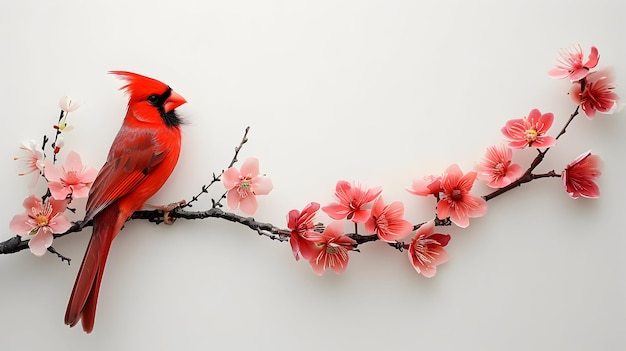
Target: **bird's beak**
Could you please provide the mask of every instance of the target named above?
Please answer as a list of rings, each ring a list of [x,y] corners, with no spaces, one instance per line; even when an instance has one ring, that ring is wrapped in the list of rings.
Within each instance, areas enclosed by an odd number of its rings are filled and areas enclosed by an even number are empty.
[[[164,104],[164,109],[167,114],[179,106],[187,102],[186,99],[174,91],[172,89],[171,94]]]

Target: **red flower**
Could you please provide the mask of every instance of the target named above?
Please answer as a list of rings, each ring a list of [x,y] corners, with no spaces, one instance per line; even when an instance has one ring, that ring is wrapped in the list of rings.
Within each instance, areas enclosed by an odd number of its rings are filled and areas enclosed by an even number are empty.
[[[588,75],[590,69],[595,67],[598,63],[599,59],[598,49],[594,46],[591,47],[591,52],[588,57],[587,62],[583,63],[583,53],[580,44],[569,49],[562,49],[560,53],[561,57],[558,61],[558,65],[547,73],[554,78],[568,78],[573,82],[581,79]]]
[[[508,185],[520,177],[523,171],[520,165],[512,162],[512,150],[504,145],[494,145],[487,148],[485,155],[482,161],[477,164],[475,168],[478,173],[476,178],[488,182],[487,186],[494,188],[500,188]]]
[[[370,233],[377,234],[382,241],[389,242],[394,242],[403,238],[409,234],[412,230],[413,226],[409,221],[403,219],[404,213],[404,207],[402,202],[398,201],[385,205],[381,195],[376,200],[371,211],[371,216],[365,224],[365,229]]]
[[[569,193],[572,198],[577,198],[581,196],[589,198],[598,198],[600,194],[599,186],[595,183],[595,179],[601,175],[599,168],[601,163],[600,157],[596,155],[592,155],[590,151],[582,154],[568,165],[562,173],[561,175],[566,192]]]
[[[321,276],[328,267],[337,273],[341,273],[346,270],[349,259],[348,251],[353,250],[353,245],[357,242],[343,234],[343,222],[335,221],[327,226],[323,233],[313,232],[308,238],[315,243],[315,255],[309,259],[310,264],[314,272]]]
[[[470,191],[477,176],[477,172],[469,172],[464,175],[458,165],[454,164],[447,168],[442,178],[441,183],[443,198],[438,202],[437,209],[437,215],[439,219],[444,219],[449,216],[451,221],[458,226],[464,228],[468,226],[470,217],[479,217],[485,214],[487,210],[487,203],[483,198],[471,195]]]
[[[315,252],[315,244],[311,241],[307,239],[311,234],[315,234],[314,229],[315,225],[313,221],[316,213],[320,208],[320,204],[315,202],[311,202],[301,212],[295,209],[290,211],[288,215],[288,227],[291,231],[291,235],[289,240],[295,259],[299,260],[301,254],[304,259],[309,260]]]
[[[450,235],[444,234],[434,233],[434,221],[429,221],[421,226],[417,231],[415,237],[409,245],[408,254],[409,259],[416,271],[426,277],[433,277],[436,273],[436,266],[445,263],[448,259],[448,255],[444,248],[448,243],[450,239]]]
[[[556,144],[556,138],[545,135],[553,122],[553,113],[542,114],[538,109],[532,109],[528,116],[521,119],[517,119],[509,120],[501,130],[502,132],[509,141],[508,146],[512,148],[523,148],[527,146],[531,147],[542,148],[550,147]]]
[[[433,195],[438,196],[441,189],[441,176],[429,175],[431,176],[426,176],[422,179],[413,181],[411,189],[407,188],[406,190],[410,193],[420,196],[424,196]]]
[[[614,76],[614,71],[607,69],[599,71],[593,72],[588,75],[584,81],[584,89],[582,92],[582,82],[580,81],[574,83],[570,91],[570,95],[575,102],[580,105],[586,116],[590,119],[594,119],[596,111],[603,113],[612,113],[616,110],[619,100],[619,96],[612,91],[615,89]]]
[[[321,209],[332,218],[337,220],[346,218],[356,223],[362,223],[368,220],[370,214],[370,210],[364,207],[375,199],[382,191],[382,187],[377,187],[369,189],[365,189],[357,183],[352,183],[342,180],[337,183],[336,188],[335,195],[338,199],[340,203],[331,203]]]

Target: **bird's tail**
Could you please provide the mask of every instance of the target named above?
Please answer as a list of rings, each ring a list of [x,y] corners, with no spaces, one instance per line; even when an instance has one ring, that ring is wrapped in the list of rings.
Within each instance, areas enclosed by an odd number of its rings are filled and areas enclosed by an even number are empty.
[[[119,221],[118,210],[114,206],[110,206],[99,213],[94,220],[93,232],[80,268],[69,300],[65,316],[65,324],[73,328],[81,319],[84,331],[88,333],[92,331],[94,326],[97,302],[100,285],[104,270],[109,250],[113,239],[124,223],[124,220]]]

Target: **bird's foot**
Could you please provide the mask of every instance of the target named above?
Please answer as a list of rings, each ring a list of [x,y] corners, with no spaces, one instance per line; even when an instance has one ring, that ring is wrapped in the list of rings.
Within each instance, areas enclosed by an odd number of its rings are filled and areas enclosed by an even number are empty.
[[[176,219],[176,218],[170,216],[170,211],[171,213],[174,209],[179,208],[187,204],[186,200],[182,200],[180,201],[171,203],[167,205],[163,206],[145,205],[146,208],[159,210],[163,211],[163,223],[168,224],[173,224]]]

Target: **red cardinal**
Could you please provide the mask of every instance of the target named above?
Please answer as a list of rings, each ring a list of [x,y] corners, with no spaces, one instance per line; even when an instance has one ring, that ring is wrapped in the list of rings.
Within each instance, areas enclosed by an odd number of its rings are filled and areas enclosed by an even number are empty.
[[[111,243],[133,212],[140,210],[147,199],[160,189],[172,172],[178,160],[181,146],[180,119],[173,110],[187,101],[167,85],[157,80],[129,72],[119,71],[111,71],[116,75],[128,83],[120,89],[126,91],[129,96],[128,108],[123,124],[111,146],[107,159],[94,182],[87,199],[85,222],[93,219],[93,232],[71,294],[65,316],[65,323],[73,328],[82,318],[82,325],[85,332],[89,333],[93,330],[99,289]]]

